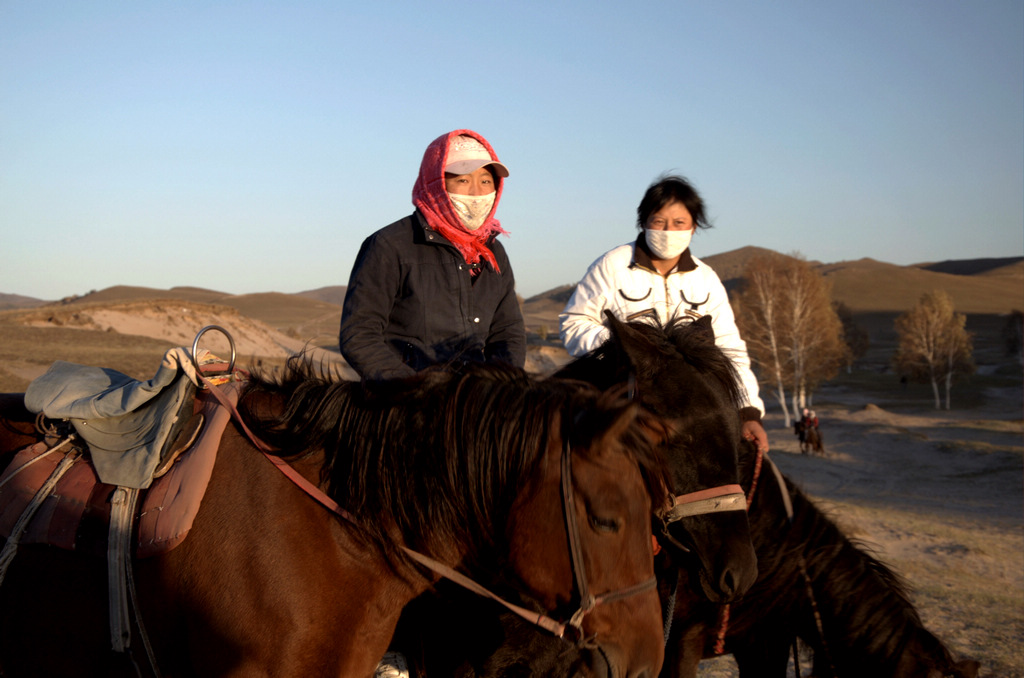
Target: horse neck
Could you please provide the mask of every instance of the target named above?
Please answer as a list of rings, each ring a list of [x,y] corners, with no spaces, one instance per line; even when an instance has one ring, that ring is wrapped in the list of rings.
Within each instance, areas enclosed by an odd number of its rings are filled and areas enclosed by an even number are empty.
[[[779,491],[771,477],[763,475],[758,483],[770,483],[771,488],[761,485],[751,509],[754,539],[759,563],[758,585],[778,591],[792,591],[785,606],[800,617],[801,638],[820,653],[828,652],[841,675],[854,675],[847,670],[853,666],[874,675],[890,675],[905,649],[916,641],[923,628],[916,611],[905,596],[894,574],[852,542],[796,487],[787,483],[793,506],[794,519],[792,525],[787,525]],[[826,636],[823,646],[814,616],[816,606]],[[806,589],[803,571],[810,580],[814,598],[813,605]]]
[[[154,614],[148,615],[158,638],[182,638],[181,645],[163,652],[181,651],[181,662],[201,662],[208,657],[241,656],[251,665],[276,666],[283,675],[369,676],[385,651],[403,606],[427,586],[424,578],[404,579],[391,570],[382,555],[359,538],[356,532],[301,490],[245,439],[238,429],[230,425],[224,433],[205,496],[186,540],[158,559],[138,582]],[[315,482],[317,459],[312,456],[295,464]],[[273,650],[251,649],[252,637],[275,638]],[[316,674],[305,665],[315,661],[323,665]],[[195,627],[209,630],[193,640]]]
[[[234,444],[222,445],[221,454],[231,466],[229,473],[245,477],[243,485],[249,488],[248,496],[255,498],[249,512],[253,523],[262,525],[257,531],[276,533],[268,522],[279,522],[282,514],[294,517],[295,529],[301,530],[304,540],[318,543],[319,558],[316,567],[333,571],[343,578],[362,582],[355,588],[366,595],[365,605],[378,614],[384,601],[393,603],[395,610],[394,622],[402,606],[424,591],[435,578],[424,577],[414,566],[403,560],[396,562],[373,545],[360,526],[321,503],[318,498],[304,491],[247,442],[236,439]],[[319,450],[290,460],[289,465],[311,483],[326,493],[320,477],[324,464],[324,454]],[[400,536],[392,529],[392,538],[400,542]]]
[[[35,415],[28,411],[24,406],[23,394],[0,394],[0,455],[17,450],[34,443],[39,439],[35,426]],[[0,465],[8,463],[9,458],[0,457]]]
[[[308,495],[309,499],[318,504],[319,509],[339,528],[335,538],[342,552],[356,554],[358,559],[365,560],[371,550],[380,561],[379,569],[386,569],[414,591],[413,596],[417,595],[439,578],[431,573],[426,575],[401,553],[401,548],[408,548],[402,533],[392,518],[382,518],[383,529],[367,532],[366,524],[340,506],[337,511],[331,507],[323,504],[318,496]],[[312,484],[317,486],[324,495],[328,496],[329,489],[321,480],[325,464],[325,454],[321,451],[312,451],[289,462],[290,466]],[[465,549],[454,548],[449,544],[431,540],[431,553],[446,563],[454,565],[462,559]],[[379,540],[383,537],[390,548],[383,548]]]

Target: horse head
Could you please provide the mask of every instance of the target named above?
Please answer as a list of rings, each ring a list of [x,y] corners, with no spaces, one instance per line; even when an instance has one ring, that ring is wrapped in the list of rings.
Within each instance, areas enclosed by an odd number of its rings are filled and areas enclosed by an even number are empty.
[[[524,595],[532,608],[555,611],[558,618],[580,619],[569,635],[574,646],[549,647],[558,675],[650,677],[657,676],[663,651],[661,609],[654,578],[650,520],[653,501],[665,501],[669,479],[657,453],[665,428],[636,405],[607,394],[594,406],[561,415],[572,416],[572,421],[563,421],[561,435],[551,441],[541,472],[516,501],[508,527],[510,569],[529,593]],[[529,662],[536,676],[538,658],[513,652],[514,642],[489,662]]]
[[[401,574],[419,579],[421,590],[441,575],[500,602],[545,629],[559,652],[572,653],[578,675],[652,678],[659,672],[663,657],[661,608],[655,584],[650,519],[653,502],[664,503],[670,481],[660,442],[668,433],[655,416],[623,397],[621,389],[605,392],[585,382],[537,379],[516,368],[484,365],[429,369],[410,379],[379,384],[321,383],[302,372],[287,390],[296,394],[284,408],[286,420],[267,420],[257,432],[275,446],[323,450],[326,457],[319,476],[326,478],[330,496],[348,513],[361,519],[360,529]]]
[[[644,407],[668,421],[674,433],[667,442],[667,455],[673,474],[674,494],[680,498],[700,498],[704,505],[674,512],[685,516],[660,525],[661,543],[670,551],[673,561],[690,573],[692,581],[699,582],[702,594],[712,602],[727,602],[741,596],[756,580],[756,561],[743,502],[738,495],[740,430],[736,373],[729,358],[715,345],[709,317],[689,323],[673,322],[664,328],[648,323],[623,323],[609,313],[607,319],[612,338],[591,354],[571,363],[560,374],[593,380],[599,385],[631,378],[635,381],[635,394]]]
[[[898,655],[895,667],[892,673],[893,678],[977,678],[981,665],[978,661],[969,659],[956,660],[942,641],[920,624],[920,620],[913,616],[918,626],[909,641],[905,643]]]

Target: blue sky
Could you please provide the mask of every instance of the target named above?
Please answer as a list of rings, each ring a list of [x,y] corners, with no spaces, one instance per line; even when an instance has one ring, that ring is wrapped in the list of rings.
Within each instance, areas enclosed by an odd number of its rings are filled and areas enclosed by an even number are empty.
[[[487,137],[511,172],[497,216],[512,235],[504,240],[524,297],[576,281],[602,252],[635,237],[635,208],[650,181],[667,171],[689,176],[704,196],[714,227],[693,240],[698,257],[754,245],[830,263],[867,257],[898,264],[954,259],[1024,255],[1024,4],[1020,0],[853,2],[524,2],[508,3],[286,2],[23,2],[0,4],[0,292],[52,299],[120,284],[167,288],[184,284],[232,293],[293,292],[346,283],[358,247],[367,234],[411,212],[411,190],[425,145],[444,132],[468,126]]]

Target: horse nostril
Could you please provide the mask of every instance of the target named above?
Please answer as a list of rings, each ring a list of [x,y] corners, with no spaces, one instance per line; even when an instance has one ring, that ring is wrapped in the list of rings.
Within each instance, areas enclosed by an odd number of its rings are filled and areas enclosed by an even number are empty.
[[[726,569],[723,573],[720,580],[720,589],[723,595],[727,596],[731,596],[737,591],[737,584],[735,576],[731,569]]]

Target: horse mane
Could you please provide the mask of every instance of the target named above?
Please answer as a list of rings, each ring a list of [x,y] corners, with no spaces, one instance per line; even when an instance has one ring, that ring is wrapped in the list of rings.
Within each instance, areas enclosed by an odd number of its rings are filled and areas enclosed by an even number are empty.
[[[715,343],[712,331],[697,322],[687,322],[680,318],[676,318],[669,321],[663,330],[668,342],[672,344],[687,362],[703,374],[717,381],[732,403],[738,407],[740,400],[740,379],[734,363],[728,354]]]
[[[767,542],[766,548],[758,548],[759,581],[776,594],[749,596],[748,600],[774,600],[774,604],[788,607],[803,641],[816,650],[815,675],[828,670],[827,656],[835,666],[843,667],[846,675],[870,674],[893,675],[903,653],[913,643],[922,661],[948,673],[955,670],[953,657],[941,641],[927,630],[911,600],[908,587],[903,578],[875,556],[871,545],[845,535],[827,513],[814,504],[801,489],[786,479],[793,509],[793,522],[786,526],[779,518],[785,514],[777,493],[771,492],[771,506],[756,500],[750,511],[755,541]],[[826,637],[823,643],[813,618],[813,613],[800,572],[802,565],[810,578]],[[745,464],[744,487],[749,490],[753,464]],[[763,472],[759,483],[774,483],[771,474]],[[744,446],[744,458],[755,454]],[[759,485],[758,494],[766,497],[764,487]],[[744,615],[756,615],[756,610],[745,610]]]
[[[740,407],[740,390],[738,372],[729,356],[716,344],[710,328],[698,322],[676,317],[664,325],[655,319],[622,323],[628,336],[620,336],[613,325],[610,339],[592,351],[571,361],[557,374],[576,375],[596,364],[616,367],[613,380],[624,381],[631,367],[640,382],[657,383],[656,376],[663,370],[667,360],[679,358],[719,386],[730,404]],[[641,350],[627,350],[627,342],[632,345],[639,342]]]
[[[515,500],[535,473],[551,442],[569,437],[575,454],[590,455],[589,438],[626,406],[620,398],[571,380],[538,380],[520,369],[493,363],[428,369],[411,378],[371,383],[345,381],[300,355],[295,356],[278,375],[255,374],[239,404],[241,413],[256,435],[280,450],[285,458],[316,453],[324,454],[321,476],[329,495],[357,519],[363,537],[383,551],[391,563],[404,558],[396,541],[432,557],[451,556],[444,549],[474,544],[473,552],[499,559],[503,532]],[[631,425],[620,442],[639,465],[653,501],[665,480],[664,461],[651,441]]]

